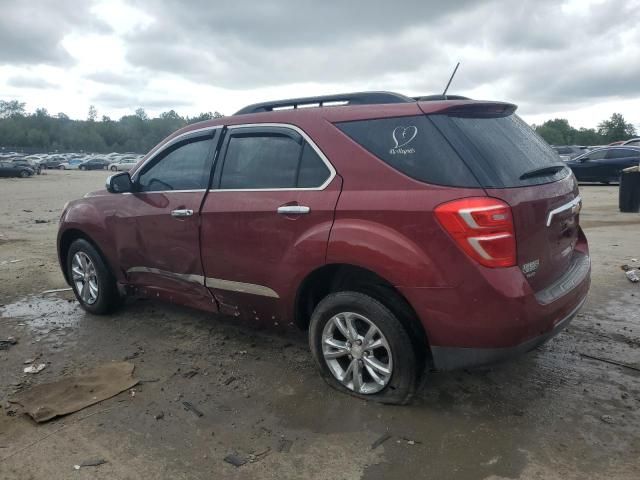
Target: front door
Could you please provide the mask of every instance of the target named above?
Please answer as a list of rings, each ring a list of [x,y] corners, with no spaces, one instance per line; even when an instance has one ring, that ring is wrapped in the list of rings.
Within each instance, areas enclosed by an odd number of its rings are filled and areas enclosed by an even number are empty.
[[[301,130],[291,126],[231,126],[228,130],[223,141],[212,189],[205,199],[202,210],[202,257],[207,286],[213,291],[224,313],[243,314],[257,321],[280,323],[292,304],[292,296],[305,273],[325,263],[327,243],[342,182],[322,153]]]
[[[173,141],[138,170],[133,176],[134,192],[123,201],[121,211],[116,215],[120,219],[117,232],[120,261],[129,283],[141,288],[149,294],[172,301],[216,311],[217,307],[210,292],[204,287],[204,275],[200,257],[199,210],[208,187],[212,169],[217,129],[184,136]]]

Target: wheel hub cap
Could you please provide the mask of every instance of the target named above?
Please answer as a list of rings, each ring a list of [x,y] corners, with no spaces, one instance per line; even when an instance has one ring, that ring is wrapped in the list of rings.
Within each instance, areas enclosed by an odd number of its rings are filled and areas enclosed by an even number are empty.
[[[393,362],[391,350],[387,340],[374,322],[360,314],[349,312],[344,312],[336,315],[329,320],[323,329],[322,340],[322,350],[325,362],[336,379],[347,388],[361,394],[374,394],[385,388],[391,378],[393,366]]]
[[[92,304],[96,302],[98,297],[98,285],[97,274],[95,266],[89,256],[83,252],[78,252],[73,255],[71,266],[73,285],[78,295],[85,304]]]

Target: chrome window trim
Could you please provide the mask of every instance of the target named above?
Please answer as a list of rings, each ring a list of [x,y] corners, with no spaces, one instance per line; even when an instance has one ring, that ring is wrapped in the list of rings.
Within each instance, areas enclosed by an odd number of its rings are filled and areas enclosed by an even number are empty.
[[[287,128],[299,133],[311,147],[324,163],[329,170],[330,174],[323,184],[317,187],[269,188],[243,189],[223,189],[217,188],[208,190],[212,193],[229,192],[251,192],[262,191],[267,192],[290,191],[322,191],[331,183],[337,174],[336,170],[326,156],[306,132],[296,125],[284,123],[251,123],[249,124],[240,124],[227,126],[227,130],[234,130],[240,128],[271,127]]]
[[[223,128],[220,124],[219,126],[215,126],[205,127],[198,129],[191,130],[183,133],[169,140],[165,143],[160,146],[157,151],[153,153],[150,157],[143,161],[143,162],[136,170],[131,178],[132,182],[136,181],[139,175],[139,172],[151,161],[156,157],[162,153],[168,148],[174,144],[182,140],[186,137],[195,134],[203,132],[211,131]],[[151,193],[159,193],[157,192],[148,192]]]
[[[554,216],[566,210],[571,209],[581,204],[581,196],[576,196],[574,199],[555,209],[550,211],[547,218],[546,226],[549,227],[551,224]]]

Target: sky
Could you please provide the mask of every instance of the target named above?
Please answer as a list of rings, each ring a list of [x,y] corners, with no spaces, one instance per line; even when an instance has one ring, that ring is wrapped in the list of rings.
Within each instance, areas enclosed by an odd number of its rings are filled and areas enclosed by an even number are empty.
[[[567,118],[575,127],[593,127],[616,111],[640,128],[640,0],[456,0],[442,1],[420,0],[386,1],[280,0],[265,1],[223,0],[0,0],[0,99],[26,102],[28,112],[44,106],[52,115],[62,111],[73,118],[86,118],[90,104],[95,106],[99,114],[116,119],[142,106],[151,116],[173,109],[184,116],[215,110],[229,116],[246,104],[275,99],[366,90],[389,90],[413,96],[441,93],[455,64],[462,63],[448,93],[483,99],[510,101],[519,106],[518,112],[527,122],[538,124],[550,118]]]

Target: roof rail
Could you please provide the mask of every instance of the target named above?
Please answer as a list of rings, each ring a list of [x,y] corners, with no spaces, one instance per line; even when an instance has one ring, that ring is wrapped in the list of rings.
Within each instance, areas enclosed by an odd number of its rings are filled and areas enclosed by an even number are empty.
[[[321,107],[331,103],[340,103],[352,105],[382,104],[401,103],[411,103],[417,100],[397,93],[382,91],[375,91],[373,92],[358,92],[321,96],[290,99],[258,103],[246,106],[234,114],[238,115],[254,113],[267,112],[282,108],[291,108],[296,109],[304,105],[312,106],[316,105]]]

